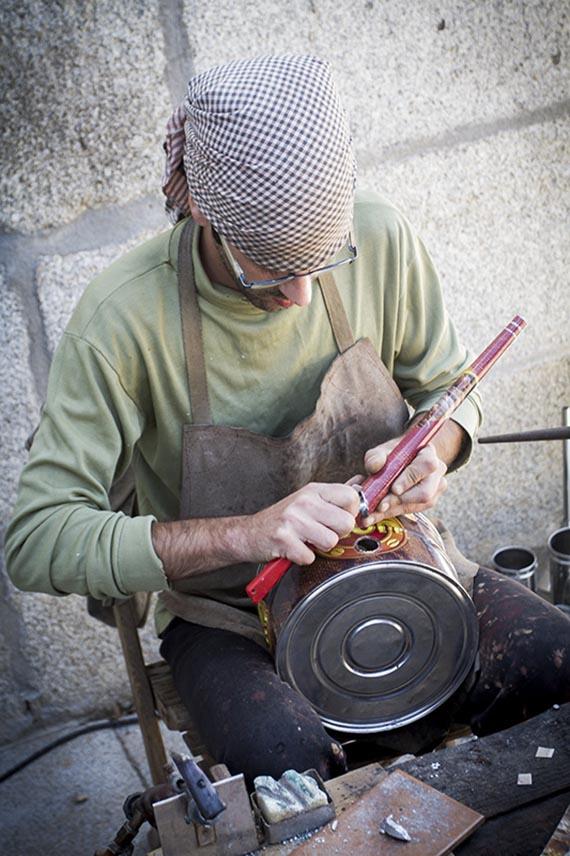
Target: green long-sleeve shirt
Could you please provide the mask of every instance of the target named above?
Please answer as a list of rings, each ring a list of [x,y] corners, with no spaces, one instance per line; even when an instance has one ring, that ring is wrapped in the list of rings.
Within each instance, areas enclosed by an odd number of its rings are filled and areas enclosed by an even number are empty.
[[[184,364],[177,285],[177,249],[181,224],[127,254],[96,278],[84,292],[54,356],[43,416],[21,479],[16,508],[5,539],[9,574],[19,588],[56,594],[73,593],[120,597],[139,591],[157,591],[167,588],[166,578],[151,541],[151,521],[178,518],[181,472],[181,426],[192,419]],[[469,362],[444,308],[439,280],[427,252],[399,211],[372,193],[356,199],[354,234],[359,260],[334,272],[355,338],[369,337],[412,408],[425,411]],[[314,289],[311,305],[268,314],[254,307],[237,292],[209,281],[199,260],[197,228],[193,254],[205,345],[207,378],[214,422],[282,437],[313,410],[321,382],[337,351],[319,289]],[[140,516],[133,518],[112,511],[108,500],[111,483],[133,465]],[[471,395],[453,415],[472,437],[481,419],[477,396]]]

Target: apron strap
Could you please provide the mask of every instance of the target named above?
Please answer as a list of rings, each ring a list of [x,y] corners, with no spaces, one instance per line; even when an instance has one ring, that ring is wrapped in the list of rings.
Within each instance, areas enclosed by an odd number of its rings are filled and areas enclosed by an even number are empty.
[[[341,298],[332,273],[328,272],[320,275],[318,279],[319,285],[338,350],[341,354],[348,350],[355,342],[353,333]]]
[[[183,340],[189,395],[191,402],[193,423],[206,425],[212,422],[206,375],[201,319],[195,282],[192,254],[194,231],[194,223],[190,218],[183,228],[178,247],[178,286]]]

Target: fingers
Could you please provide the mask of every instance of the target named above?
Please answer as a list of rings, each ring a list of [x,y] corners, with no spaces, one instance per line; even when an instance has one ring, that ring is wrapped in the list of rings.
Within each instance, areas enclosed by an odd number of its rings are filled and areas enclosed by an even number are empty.
[[[366,451],[364,458],[364,465],[366,470],[370,475],[380,471],[384,467],[388,455],[397,444],[401,438],[395,438]]]
[[[299,493],[307,491],[317,495],[326,503],[339,507],[355,517],[358,512],[359,504],[359,496],[356,490],[350,484],[330,483],[313,483],[302,489]]]
[[[294,525],[296,531],[317,548],[326,551],[335,546],[339,538],[349,533],[354,526],[359,507],[359,498],[357,492],[350,485],[334,484],[317,484],[308,485],[294,495],[294,500],[289,506],[285,516],[288,523]]]
[[[429,444],[420,451],[412,462],[396,479],[392,485],[391,492],[397,496],[402,496],[408,492],[414,485],[418,485],[434,476],[438,479],[443,477],[447,469],[444,463],[438,457],[434,447]]]
[[[377,523],[386,518],[408,513],[413,513],[426,510],[434,506],[440,496],[447,488],[447,482],[445,478],[446,466],[438,457],[433,446],[429,445],[420,451],[414,460],[398,477],[394,482],[389,493],[382,501],[378,509],[363,522],[367,525]]]
[[[366,477],[363,475],[359,474],[352,477],[345,483],[348,485],[353,486],[362,484]]]
[[[276,544],[279,550],[279,554],[298,564],[304,565],[312,563],[315,558],[314,549],[324,552],[328,552],[334,548],[338,542],[340,536],[327,526],[308,520],[301,528],[287,523],[276,529],[274,535]]]
[[[345,536],[353,529],[359,506],[359,496],[351,485],[337,484],[312,483],[257,515],[262,519],[264,531],[268,532],[270,554],[269,558],[280,556],[299,564],[310,564],[315,558],[313,547],[327,553],[338,543],[339,538]]]
[[[375,514],[379,514],[378,520],[403,514],[421,512],[433,507],[447,488],[447,482],[445,478],[434,477],[424,480],[421,484],[414,487],[399,497],[391,493],[386,496]]]
[[[273,558],[277,556],[287,559],[293,563],[302,566],[312,564],[316,557],[316,555],[305,542],[297,537],[287,537],[283,542],[283,547],[279,550],[279,539],[277,536],[275,540],[277,553],[272,553],[269,558]]]

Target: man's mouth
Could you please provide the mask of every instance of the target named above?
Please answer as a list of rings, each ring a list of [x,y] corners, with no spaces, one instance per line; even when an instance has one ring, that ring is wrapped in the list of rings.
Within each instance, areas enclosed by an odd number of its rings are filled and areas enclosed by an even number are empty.
[[[277,296],[273,298],[276,303],[283,308],[288,308],[293,305],[293,301],[287,298],[283,297],[277,297]]]

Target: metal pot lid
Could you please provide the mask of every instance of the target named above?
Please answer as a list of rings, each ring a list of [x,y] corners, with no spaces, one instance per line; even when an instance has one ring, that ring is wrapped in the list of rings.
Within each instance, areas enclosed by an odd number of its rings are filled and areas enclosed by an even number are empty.
[[[353,733],[373,733],[399,728],[421,718],[437,708],[459,688],[470,672],[477,652],[478,623],[474,604],[460,584],[429,566],[405,561],[381,562],[358,565],[338,573],[311,591],[291,612],[279,635],[275,654],[277,673],[306,698],[327,727]]]

